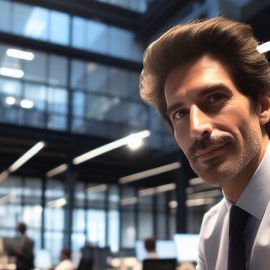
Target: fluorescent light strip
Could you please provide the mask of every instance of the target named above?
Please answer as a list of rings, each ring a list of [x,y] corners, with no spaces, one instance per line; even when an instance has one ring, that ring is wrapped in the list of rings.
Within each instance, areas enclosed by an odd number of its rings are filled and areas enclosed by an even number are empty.
[[[62,207],[67,204],[67,199],[65,198],[59,198],[59,199],[52,201],[51,201],[47,203],[48,207],[54,208],[58,208]]]
[[[2,67],[0,69],[0,75],[1,75],[14,78],[21,78],[25,75],[24,74],[23,70],[10,68]]]
[[[10,172],[13,172],[20,168],[20,167],[35,155],[42,149],[45,147],[45,143],[41,141],[36,144],[23,155],[8,168],[9,173]]]
[[[175,162],[166,165],[151,169],[147,170],[137,173],[119,178],[119,182],[120,184],[124,184],[128,183],[142,179],[152,176],[160,174],[173,170],[175,170],[181,167],[181,163],[179,162]]]
[[[52,177],[63,172],[67,170],[68,167],[67,164],[62,164],[57,167],[47,172],[46,175],[48,177]]]
[[[1,172],[0,177],[0,183],[4,181],[5,179],[6,181],[6,179],[9,175],[9,174],[8,170],[3,170],[5,171]]]
[[[94,186],[87,188],[87,192],[92,193],[97,193],[106,191],[108,189],[108,185],[104,184],[99,185],[95,186]]]
[[[125,198],[120,201],[120,204],[124,206],[125,205],[132,205],[137,203],[138,201],[139,200],[135,197],[127,197],[129,198]]]
[[[7,56],[15,58],[24,60],[28,61],[32,61],[34,58],[34,53],[27,51],[20,50],[16,49],[7,49],[6,54]]]
[[[160,186],[144,189],[142,189],[138,191],[138,195],[141,197],[147,196],[151,196],[157,193],[167,192],[168,191],[175,190],[176,188],[176,184],[174,183],[169,183],[171,184],[160,185]]]
[[[197,199],[190,199],[186,201],[186,206],[189,207],[193,207],[197,206],[208,205],[214,203],[214,199],[212,198],[199,198]]]
[[[193,178],[189,180],[189,184],[192,185],[198,185],[206,183],[199,177],[196,178]]]
[[[260,53],[265,53],[269,51],[270,51],[270,41],[263,43],[257,46],[257,51]]]
[[[123,138],[107,144],[103,146],[97,148],[79,156],[73,159],[73,164],[76,165],[77,165],[86,161],[113,150],[130,143],[135,139],[141,138],[142,139],[147,137],[150,136],[150,131],[146,130],[139,132],[128,136]]]

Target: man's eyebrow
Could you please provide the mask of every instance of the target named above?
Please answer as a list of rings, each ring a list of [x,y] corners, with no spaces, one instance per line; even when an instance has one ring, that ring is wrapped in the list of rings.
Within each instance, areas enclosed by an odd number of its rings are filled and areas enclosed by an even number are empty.
[[[220,84],[211,85],[203,87],[204,88],[197,90],[199,91],[198,96],[200,98],[207,95],[212,93],[218,90],[229,90],[227,86],[224,84],[220,83]],[[168,115],[173,111],[180,108],[180,107],[184,106],[184,103],[182,102],[177,102],[167,107],[166,114]]]

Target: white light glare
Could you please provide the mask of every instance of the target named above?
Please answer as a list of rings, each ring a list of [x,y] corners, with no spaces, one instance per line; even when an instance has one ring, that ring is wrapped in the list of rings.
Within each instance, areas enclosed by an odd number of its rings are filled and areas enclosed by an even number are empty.
[[[46,175],[48,177],[52,177],[63,172],[67,170],[68,167],[67,164],[62,164],[57,167],[47,172]]]
[[[166,165],[151,169],[143,171],[130,175],[119,178],[119,182],[120,184],[124,184],[142,179],[149,177],[167,172],[173,170],[175,170],[181,167],[181,163],[179,162],[175,162]]]
[[[10,105],[11,106],[15,104],[16,102],[16,101],[15,97],[9,96],[7,97],[6,97],[5,101],[7,105]]]
[[[33,108],[34,104],[34,102],[30,100],[24,99],[23,98],[20,102],[20,106],[25,109],[29,109]]]
[[[52,201],[48,202],[48,207],[55,208],[60,208],[67,204],[67,199],[65,198],[59,198],[59,199]]]
[[[95,157],[113,150],[125,145],[126,145],[131,142],[134,138],[134,137],[142,139],[147,137],[150,136],[150,131],[146,130],[139,132],[128,136],[118,140],[112,142],[100,147],[90,151],[77,157],[73,159],[73,164],[76,165],[77,165]]]
[[[28,61],[32,61],[34,58],[34,53],[27,51],[20,50],[16,49],[7,49],[6,54],[7,56],[15,58],[24,60]]]
[[[257,51],[260,53],[265,53],[269,51],[270,51],[270,41],[263,43],[257,46]]]
[[[140,148],[143,144],[143,142],[142,138],[139,138],[135,135],[137,134],[132,134],[131,136],[130,134],[129,141],[127,144],[128,146],[131,150],[136,150]]]
[[[23,155],[9,167],[8,171],[11,172],[13,172],[20,168],[21,166],[35,155],[43,148],[45,147],[45,143],[41,141],[36,144],[31,148]]]
[[[87,192],[94,194],[92,193],[98,193],[106,191],[108,187],[106,184],[102,184],[100,185],[94,186],[87,188]]]
[[[14,78],[21,78],[25,75],[24,74],[23,70],[10,68],[2,67],[0,69],[0,75],[1,75]]]

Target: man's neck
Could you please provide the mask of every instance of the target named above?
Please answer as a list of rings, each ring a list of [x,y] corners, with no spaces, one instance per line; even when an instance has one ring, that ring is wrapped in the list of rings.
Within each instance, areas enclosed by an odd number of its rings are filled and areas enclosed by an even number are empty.
[[[228,200],[234,203],[238,200],[242,193],[245,189],[261,162],[264,156],[269,142],[269,138],[268,137],[263,140],[262,147],[259,152],[251,161],[242,172],[230,180],[221,185],[221,187],[224,193]]]

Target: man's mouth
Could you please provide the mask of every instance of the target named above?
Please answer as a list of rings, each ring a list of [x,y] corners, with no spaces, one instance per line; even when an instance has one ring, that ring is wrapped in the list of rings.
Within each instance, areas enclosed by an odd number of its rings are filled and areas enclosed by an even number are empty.
[[[222,143],[224,144],[219,144],[211,145],[204,149],[197,150],[195,154],[195,158],[202,161],[206,161],[213,158],[217,155],[218,155],[221,150],[223,150],[223,148],[227,146],[228,143]]]

